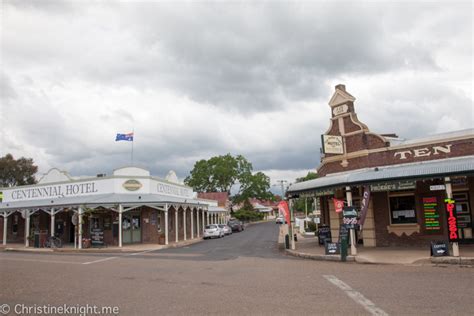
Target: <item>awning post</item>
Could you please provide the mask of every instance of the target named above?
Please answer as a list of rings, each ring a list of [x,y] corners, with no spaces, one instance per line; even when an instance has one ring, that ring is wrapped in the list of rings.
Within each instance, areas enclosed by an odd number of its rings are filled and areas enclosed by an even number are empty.
[[[165,245],[168,245],[169,241],[168,230],[168,204],[166,204],[165,207]]]
[[[186,218],[187,208],[183,208],[183,219],[184,235],[184,241],[188,240],[187,239],[186,230]]]
[[[355,231],[354,229],[350,229],[350,235],[351,251],[351,255],[357,255],[357,249],[355,243]],[[351,188],[350,186],[346,186],[346,198],[348,206],[352,206],[352,195]]]
[[[123,211],[123,205],[121,204],[119,204],[119,212],[118,210],[119,216],[119,221],[118,225],[119,235],[119,247],[122,248],[123,246],[123,225],[122,221]]]
[[[78,212],[78,249],[82,249],[82,219],[83,211],[82,207],[79,207]]]
[[[452,191],[452,187],[450,177],[445,177],[445,182],[446,194],[448,199],[452,199],[453,196]],[[452,246],[453,254],[454,257],[459,257],[459,247],[458,242],[452,242]]]
[[[3,245],[5,246],[7,243],[7,233],[8,221],[8,217],[6,213],[4,213],[3,216]]]

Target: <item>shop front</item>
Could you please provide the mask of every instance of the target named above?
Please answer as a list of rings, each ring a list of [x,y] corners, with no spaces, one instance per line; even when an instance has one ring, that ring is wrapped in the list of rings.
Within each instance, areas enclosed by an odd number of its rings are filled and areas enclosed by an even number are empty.
[[[323,152],[318,172],[319,178],[290,186],[287,194],[290,199],[301,196],[314,198],[323,224],[327,224],[330,228],[332,236],[337,236],[341,226],[352,219],[344,217],[344,208],[353,207],[357,210],[357,222],[351,233],[352,251],[359,245],[367,247],[377,247],[395,246],[399,247],[426,246],[435,241],[448,241],[452,243],[473,243],[474,167],[474,129],[464,130],[429,136],[420,139],[404,140],[394,134],[384,135],[370,132],[367,126],[359,121],[354,109],[355,98],[346,91],[344,86],[338,85],[334,94],[329,103],[332,114],[330,127],[322,137]]]
[[[200,237],[207,220],[209,201],[197,199],[191,188],[177,183],[152,177],[147,170],[134,167],[116,169],[111,177],[97,177],[77,180],[56,169],[52,169],[35,185],[0,189],[4,195],[0,205],[0,222],[2,230],[2,244],[22,242],[27,246],[32,246],[36,235],[54,236],[60,239],[63,244],[70,244],[77,248],[117,246],[121,247],[125,244],[148,243],[166,244]]]

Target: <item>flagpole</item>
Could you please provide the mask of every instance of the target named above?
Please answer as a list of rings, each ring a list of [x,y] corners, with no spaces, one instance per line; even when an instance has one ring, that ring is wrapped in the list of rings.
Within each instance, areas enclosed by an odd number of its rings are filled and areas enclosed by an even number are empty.
[[[134,147],[134,128],[132,128],[132,142],[131,157],[131,166],[133,166],[134,161],[133,157]]]

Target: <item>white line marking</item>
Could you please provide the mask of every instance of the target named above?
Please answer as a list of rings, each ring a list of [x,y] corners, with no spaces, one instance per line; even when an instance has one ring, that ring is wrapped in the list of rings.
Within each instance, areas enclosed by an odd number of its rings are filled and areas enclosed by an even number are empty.
[[[152,250],[147,250],[135,253],[133,253],[125,255],[126,256],[133,256],[141,254],[150,252],[158,250],[159,249],[150,249]]]
[[[378,315],[389,316],[386,312],[379,308],[375,306],[373,302],[363,296],[360,292],[353,290],[350,286],[333,275],[323,275],[324,278],[342,290],[351,298],[356,302],[364,307],[368,311],[373,315]]]
[[[119,257],[108,257],[106,258],[105,258],[93,261],[87,262],[81,263],[85,265],[101,262],[111,260]]]
[[[60,261],[48,260],[30,259],[12,258],[0,258],[0,261],[4,260],[9,261],[17,261],[32,262],[51,263],[70,264],[81,264],[78,262]]]

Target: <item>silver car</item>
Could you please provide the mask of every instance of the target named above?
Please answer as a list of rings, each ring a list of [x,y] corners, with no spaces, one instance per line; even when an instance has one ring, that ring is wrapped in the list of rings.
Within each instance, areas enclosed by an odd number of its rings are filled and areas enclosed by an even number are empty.
[[[218,224],[219,228],[222,229],[225,235],[230,235],[232,234],[232,230],[228,225],[222,224]]]
[[[205,239],[212,238],[219,238],[224,237],[225,233],[224,233],[223,229],[219,228],[220,227],[216,224],[211,224],[206,226],[205,226],[203,238]]]

